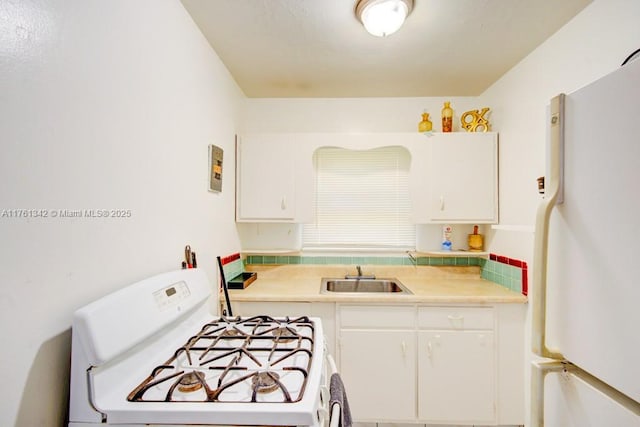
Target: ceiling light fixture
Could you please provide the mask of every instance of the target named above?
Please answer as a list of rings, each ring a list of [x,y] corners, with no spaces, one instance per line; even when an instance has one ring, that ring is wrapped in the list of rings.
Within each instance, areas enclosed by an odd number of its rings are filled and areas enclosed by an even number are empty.
[[[356,15],[370,34],[380,37],[385,37],[392,34],[400,29],[413,7],[414,0],[358,0],[355,11]]]

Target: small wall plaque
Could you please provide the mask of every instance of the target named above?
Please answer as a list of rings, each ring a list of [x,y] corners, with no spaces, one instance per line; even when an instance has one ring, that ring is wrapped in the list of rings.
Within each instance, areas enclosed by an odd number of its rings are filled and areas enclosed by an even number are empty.
[[[222,188],[222,177],[223,155],[223,149],[217,146],[213,145],[209,145],[209,191],[216,192],[221,192]]]

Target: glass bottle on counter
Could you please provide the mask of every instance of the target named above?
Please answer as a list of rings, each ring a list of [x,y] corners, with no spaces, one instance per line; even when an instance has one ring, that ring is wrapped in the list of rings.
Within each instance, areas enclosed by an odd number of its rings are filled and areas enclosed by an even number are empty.
[[[422,133],[427,132],[431,132],[432,130],[432,123],[429,119],[429,113],[424,112],[422,115],[422,120],[418,125],[418,131]]]
[[[450,102],[445,102],[442,111],[442,132],[452,132],[453,124],[453,110],[450,105]]]

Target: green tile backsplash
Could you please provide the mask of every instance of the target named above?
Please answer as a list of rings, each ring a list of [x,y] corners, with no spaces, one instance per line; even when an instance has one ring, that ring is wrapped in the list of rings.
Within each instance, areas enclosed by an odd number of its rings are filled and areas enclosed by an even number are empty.
[[[253,264],[268,265],[301,264],[312,265],[310,264],[321,265],[391,265],[414,265],[413,261],[407,257],[373,257],[329,256],[278,256],[256,255],[248,255],[245,260],[245,265],[255,265]],[[440,257],[436,256],[432,257],[417,257],[417,265],[450,266],[477,266],[487,259],[476,257]]]
[[[520,292],[527,296],[527,274],[528,274],[526,262],[521,261],[502,256],[491,254],[489,260],[484,260],[484,264],[481,270],[481,277],[494,282],[516,292]]]
[[[526,275],[527,271],[526,263],[519,261],[491,254],[490,260],[482,257],[466,256],[443,257],[439,256],[420,256],[414,261],[407,257],[378,257],[356,256],[301,256],[297,255],[289,256],[257,255],[248,255],[245,260],[245,265],[277,265],[292,264],[315,265],[407,265],[436,266],[480,266],[482,278],[498,284],[516,292],[521,292],[526,295],[527,291]]]
[[[487,260],[485,265],[481,271],[481,277],[499,284],[519,293],[522,287],[522,269],[517,267],[491,260]]]

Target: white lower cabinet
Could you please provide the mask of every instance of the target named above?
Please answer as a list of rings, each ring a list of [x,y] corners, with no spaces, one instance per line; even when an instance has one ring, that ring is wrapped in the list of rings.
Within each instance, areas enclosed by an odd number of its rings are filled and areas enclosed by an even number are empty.
[[[353,419],[360,422],[372,421],[377,422],[383,421],[398,422],[416,420],[416,356],[415,307],[403,306],[339,305],[337,310],[339,326],[338,337],[339,368],[346,390]]]
[[[415,420],[415,380],[416,374],[415,357],[415,334],[414,330],[340,329],[340,370],[347,393],[353,418],[357,420]]]
[[[334,355],[345,386],[354,421],[361,426],[395,427],[407,424],[433,426],[504,426],[521,425],[524,420],[524,323],[526,306],[515,304],[499,304],[492,306],[451,306],[344,304],[308,302],[236,302],[234,306],[234,314],[243,316],[260,314],[285,315],[311,315],[321,318],[329,349]]]
[[[498,392],[499,376],[497,371],[498,349],[498,322],[500,310],[493,307],[396,305],[392,306],[358,305],[339,305],[337,311],[339,369],[345,384],[354,420],[361,422],[394,423],[419,423],[429,425],[496,425],[500,423],[498,407]],[[506,349],[522,347],[523,342],[512,342]],[[515,369],[506,376],[523,375],[522,369]],[[520,384],[520,380],[515,379],[515,384]]]
[[[418,313],[418,418],[422,421],[434,423],[451,422],[458,424],[493,424],[496,420],[496,349],[494,332],[495,318],[492,308],[460,307],[419,307]]]
[[[494,335],[492,331],[419,331],[418,336],[418,419],[439,424],[446,421],[458,423],[466,422],[473,423],[493,423],[496,415],[495,406],[495,366]]]

